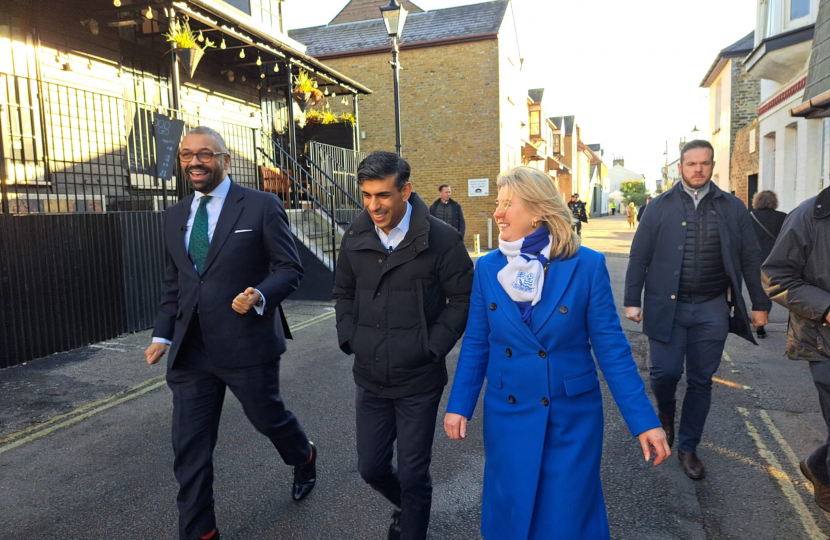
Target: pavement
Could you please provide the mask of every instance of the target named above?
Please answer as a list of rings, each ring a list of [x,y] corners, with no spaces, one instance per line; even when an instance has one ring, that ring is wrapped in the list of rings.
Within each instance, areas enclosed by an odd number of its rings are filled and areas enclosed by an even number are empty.
[[[177,518],[170,441],[171,394],[163,380],[164,366],[147,367],[142,356],[151,333],[139,332],[0,371],[0,532],[13,540],[175,539]],[[829,538],[830,520],[813,502],[811,487],[798,472],[798,461],[825,440],[826,433],[807,364],[785,359],[786,311],[775,306],[767,338],[755,346],[731,335],[715,383],[713,404],[699,454],[707,467],[707,479],[696,482],[685,477],[675,456],[656,468],[644,462],[637,441],[631,437],[603,381],[606,419],[602,475],[612,536],[616,540],[816,540]],[[352,360],[337,349],[332,303],[287,301],[284,306],[296,335],[281,363],[282,393],[289,408],[296,414],[320,450],[319,485],[308,499],[297,505],[290,498],[291,474],[268,441],[250,426],[232,394],[226,398],[216,455],[215,505],[223,540],[341,539],[385,539],[392,508],[360,479],[355,466]],[[434,499],[429,539],[479,540],[480,497],[484,460],[479,409],[465,441],[448,441],[437,418],[433,465]],[[583,245],[605,252],[620,316],[630,236],[623,217],[593,218],[583,229]],[[622,320],[642,377],[648,376],[648,345],[639,325]],[[447,358],[451,377],[457,360],[458,345]]]

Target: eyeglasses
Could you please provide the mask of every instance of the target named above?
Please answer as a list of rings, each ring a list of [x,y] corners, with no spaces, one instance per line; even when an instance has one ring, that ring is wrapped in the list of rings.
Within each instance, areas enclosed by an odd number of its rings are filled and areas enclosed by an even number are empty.
[[[210,163],[216,155],[227,155],[229,152],[214,152],[205,150],[195,153],[186,151],[178,153],[178,157],[181,162],[186,163],[190,162],[195,154],[196,158],[197,156],[198,161],[204,164]]]

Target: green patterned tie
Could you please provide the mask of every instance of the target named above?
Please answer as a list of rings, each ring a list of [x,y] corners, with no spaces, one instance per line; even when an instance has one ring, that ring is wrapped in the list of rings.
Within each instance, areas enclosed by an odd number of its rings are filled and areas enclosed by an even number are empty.
[[[209,246],[207,203],[211,200],[212,196],[203,196],[200,200],[193,223],[190,236],[188,253],[196,268],[197,272],[201,275],[204,268]]]

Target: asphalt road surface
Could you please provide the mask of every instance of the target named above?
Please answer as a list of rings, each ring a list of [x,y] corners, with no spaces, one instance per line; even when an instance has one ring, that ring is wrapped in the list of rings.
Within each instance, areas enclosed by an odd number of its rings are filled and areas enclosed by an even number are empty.
[[[150,339],[147,331],[0,371],[0,538],[18,540],[175,539],[177,518],[170,440],[171,395],[163,380],[163,366],[146,367],[141,353]],[[731,335],[715,385],[713,405],[699,454],[707,467],[707,478],[697,483],[685,477],[675,456],[656,469],[644,462],[637,440],[631,438],[604,384],[606,427],[602,474],[613,538],[618,540],[723,539],[815,540],[828,538],[829,517],[815,506],[809,486],[798,473],[797,462],[827,437],[807,365],[783,357],[787,314],[776,305],[766,339],[759,348]],[[358,540],[385,539],[392,507],[360,480],[356,467],[351,359],[337,349],[332,303],[288,302],[285,307],[296,335],[281,363],[282,395],[319,448],[319,483],[312,495],[299,505],[290,499],[291,472],[267,440],[247,422],[236,399],[228,393],[216,453],[216,509],[223,540],[338,539]],[[434,499],[429,538],[450,540],[479,539],[480,494],[484,460],[479,415],[471,422],[467,441],[448,441],[441,428],[442,414],[437,418],[433,465]],[[647,374],[647,343],[638,326],[624,321],[642,376]],[[618,307],[621,300],[626,258],[608,257]],[[447,359],[452,373],[459,347]]]

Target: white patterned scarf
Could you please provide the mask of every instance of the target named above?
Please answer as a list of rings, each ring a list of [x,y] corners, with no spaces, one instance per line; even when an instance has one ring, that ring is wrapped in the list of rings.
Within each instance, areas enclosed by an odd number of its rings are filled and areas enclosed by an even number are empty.
[[[506,257],[514,257],[506,266],[499,271],[497,277],[504,290],[517,305],[521,313],[521,320],[530,326],[532,308],[540,301],[545,277],[545,269],[549,261],[548,256],[551,250],[553,239],[545,226],[527,236],[519,240],[509,242],[499,239],[499,249]]]

